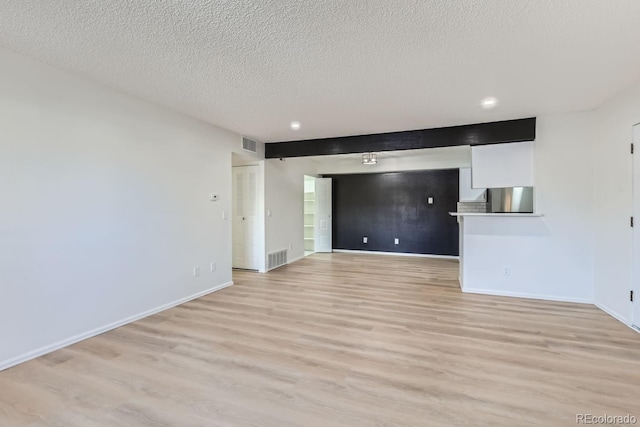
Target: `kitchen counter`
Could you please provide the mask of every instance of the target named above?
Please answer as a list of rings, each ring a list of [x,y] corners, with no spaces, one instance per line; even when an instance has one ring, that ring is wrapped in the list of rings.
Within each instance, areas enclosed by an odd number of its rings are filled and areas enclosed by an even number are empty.
[[[551,272],[544,268],[548,258],[556,255],[544,251],[546,243],[551,238],[546,216],[540,213],[480,213],[450,212],[450,215],[456,218],[459,224],[460,284],[463,292],[533,298],[549,298],[554,295],[554,289],[546,286],[552,282],[550,278]]]

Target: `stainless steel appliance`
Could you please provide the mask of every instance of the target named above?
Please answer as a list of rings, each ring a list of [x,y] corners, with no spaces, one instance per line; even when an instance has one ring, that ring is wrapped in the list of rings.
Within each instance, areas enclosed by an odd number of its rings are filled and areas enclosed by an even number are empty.
[[[506,188],[492,188],[488,189],[488,197],[492,213],[533,213],[533,187],[508,187]]]

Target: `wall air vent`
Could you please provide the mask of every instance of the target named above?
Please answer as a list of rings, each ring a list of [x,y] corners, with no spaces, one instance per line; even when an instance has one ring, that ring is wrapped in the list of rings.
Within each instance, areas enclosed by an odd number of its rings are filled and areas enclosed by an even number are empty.
[[[254,140],[243,136],[242,139],[242,148],[245,152],[246,151],[253,153],[257,153],[257,141]]]
[[[267,271],[269,271],[287,264],[288,256],[287,251],[288,250],[284,249],[279,251],[273,252],[268,254]]]

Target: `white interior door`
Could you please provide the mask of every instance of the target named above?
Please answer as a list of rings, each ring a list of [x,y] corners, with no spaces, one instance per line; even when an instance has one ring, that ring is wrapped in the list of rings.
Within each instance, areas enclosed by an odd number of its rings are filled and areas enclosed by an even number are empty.
[[[243,166],[239,167],[233,167],[233,175],[232,179],[234,203],[233,216],[233,246],[232,255],[234,268],[257,270],[258,266],[257,242],[256,235],[258,223],[258,202],[257,198],[258,192],[258,166]]]
[[[633,240],[632,271],[632,287],[634,294],[632,306],[632,324],[640,329],[640,153],[636,151],[640,150],[640,123],[634,126],[634,148],[633,163],[633,207],[634,217]]]
[[[332,224],[331,220],[332,210],[332,178],[316,178],[315,185],[316,212],[315,219],[316,223],[315,230],[315,252],[332,252]]]

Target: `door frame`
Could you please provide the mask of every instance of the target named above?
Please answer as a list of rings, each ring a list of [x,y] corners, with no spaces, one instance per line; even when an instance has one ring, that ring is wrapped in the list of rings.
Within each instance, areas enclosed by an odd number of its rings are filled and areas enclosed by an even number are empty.
[[[231,202],[230,204],[231,208],[229,215],[231,220],[231,228],[230,232],[231,236],[229,249],[231,254],[233,254],[234,239],[233,222],[235,195],[233,189],[233,168],[247,166],[258,166],[257,179],[257,190],[256,194],[257,200],[257,223],[255,228],[253,237],[256,248],[255,254],[257,258],[257,271],[262,273],[266,272],[266,255],[265,232],[266,226],[265,221],[266,217],[265,212],[265,171],[264,160],[260,160],[252,159],[237,153],[232,153],[232,162],[230,186]],[[232,266],[233,264],[233,255],[232,256]]]
[[[630,326],[640,331],[640,262],[636,262],[640,259],[640,224],[635,224],[640,218],[640,153],[635,152],[640,149],[640,122],[632,126],[632,141],[633,145],[632,156],[632,212],[634,223],[632,229],[632,260],[631,283],[630,291],[633,292],[633,302],[630,297]]]

